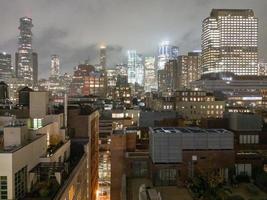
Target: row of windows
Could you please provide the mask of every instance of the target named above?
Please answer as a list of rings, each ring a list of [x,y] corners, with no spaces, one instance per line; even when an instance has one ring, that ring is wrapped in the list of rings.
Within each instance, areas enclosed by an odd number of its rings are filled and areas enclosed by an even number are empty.
[[[8,199],[7,184],[7,176],[0,176],[0,199],[2,200],[6,200]]]
[[[222,105],[210,105],[204,106],[206,105],[200,105],[200,109],[222,109],[225,107]],[[197,106],[193,105],[189,106],[191,107],[183,106],[181,106],[182,109],[186,109],[190,108],[193,109],[197,109]],[[179,106],[176,107],[179,108]]]
[[[15,198],[16,200],[19,199],[23,198],[25,196],[26,192],[27,184],[26,186],[27,180],[27,167],[23,167],[22,169],[18,171],[15,175]]]
[[[259,142],[259,136],[257,135],[240,135],[239,138],[239,143],[242,144],[258,144]]]

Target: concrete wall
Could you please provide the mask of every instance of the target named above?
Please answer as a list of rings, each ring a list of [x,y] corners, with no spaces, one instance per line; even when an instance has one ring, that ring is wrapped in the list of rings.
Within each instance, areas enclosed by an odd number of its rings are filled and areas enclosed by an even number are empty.
[[[142,111],[140,112],[140,116],[139,123],[140,127],[151,127],[155,126],[155,121],[160,121],[166,119],[172,119],[177,117],[177,113],[173,111],[167,112],[158,112],[150,111],[146,112]]]
[[[15,173],[17,172],[24,167],[27,166],[27,189],[30,190],[31,183],[30,180],[29,171],[39,163],[39,160],[40,156],[45,155],[46,151],[46,137],[47,136],[43,135],[37,138],[27,145],[20,148],[12,153],[13,152],[0,153],[0,176],[7,176],[8,182],[8,199],[15,199]]]
[[[30,92],[30,117],[33,118],[43,118],[47,115],[48,111],[48,105],[49,101],[48,92]]]
[[[13,126],[9,127],[5,127],[4,130],[4,145],[5,147],[12,146],[18,146],[22,145],[26,143],[28,139],[28,130],[26,126]]]

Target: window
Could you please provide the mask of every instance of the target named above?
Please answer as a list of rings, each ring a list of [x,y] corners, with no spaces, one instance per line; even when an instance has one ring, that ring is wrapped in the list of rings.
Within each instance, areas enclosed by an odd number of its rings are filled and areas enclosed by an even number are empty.
[[[160,186],[167,186],[176,185],[177,179],[177,170],[175,169],[171,169],[172,168],[168,169],[159,169],[157,172],[156,176],[155,185]]]
[[[0,199],[3,200],[7,200],[8,196],[7,191],[7,176],[0,176]]]
[[[27,166],[24,167],[15,174],[15,199],[20,199],[24,197],[26,193],[27,184],[26,186],[27,180]]]
[[[259,142],[259,136],[257,135],[240,135],[239,138],[239,144],[258,144]]]
[[[146,177],[148,174],[148,166],[147,161],[133,161],[132,166],[132,170],[133,176],[138,177]]]

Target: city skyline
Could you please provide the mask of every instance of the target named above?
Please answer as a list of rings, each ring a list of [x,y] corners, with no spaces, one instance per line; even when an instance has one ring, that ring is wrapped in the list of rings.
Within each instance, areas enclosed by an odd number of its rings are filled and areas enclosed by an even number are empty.
[[[83,1],[74,5],[70,2],[53,1],[53,3],[29,1],[20,2],[16,1],[9,2],[5,1],[1,3],[1,13],[2,17],[0,22],[5,28],[0,39],[0,51],[5,51],[12,55],[12,61],[14,66],[14,54],[17,48],[18,24],[19,17],[27,16],[31,17],[35,26],[33,29],[33,48],[39,55],[39,73],[40,77],[48,77],[49,73],[50,60],[50,56],[57,53],[62,59],[62,72],[71,72],[78,63],[90,58],[90,63],[95,65],[98,61],[98,47],[103,43],[108,46],[107,60],[108,66],[118,64],[123,60],[122,56],[126,57],[127,49],[135,49],[140,53],[146,56],[156,56],[159,43],[163,40],[168,40],[174,45],[179,47],[181,54],[200,48],[201,40],[201,27],[202,21],[209,15],[211,8],[250,8],[254,10],[255,14],[259,19],[259,59],[266,58],[265,53],[267,50],[267,46],[264,42],[264,37],[266,30],[264,8],[267,2],[263,0],[257,0],[257,3],[252,3],[252,1],[246,0],[232,2],[227,0],[223,3],[218,1],[195,1],[191,0],[186,2],[176,1],[176,2],[160,0],[156,2],[147,1],[143,3],[121,2],[110,3],[106,2],[97,3],[94,1],[87,2]],[[111,28],[119,31],[108,32]],[[69,15],[69,13],[79,12],[79,14]],[[153,9],[156,12],[146,12]],[[130,9],[133,12],[125,12]],[[101,10],[102,15],[98,15]],[[166,18],[170,19],[168,21],[164,20]],[[179,7],[183,4],[183,8]],[[195,12],[196,8],[199,12]]]

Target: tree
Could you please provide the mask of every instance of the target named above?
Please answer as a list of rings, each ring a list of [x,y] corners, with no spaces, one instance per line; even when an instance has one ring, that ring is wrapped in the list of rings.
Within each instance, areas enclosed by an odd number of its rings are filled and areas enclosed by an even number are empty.
[[[225,187],[222,183],[218,183],[211,178],[213,180],[208,180],[210,179],[206,176],[199,176],[201,175],[194,177],[191,181],[189,186],[192,191],[196,196],[198,198],[204,200],[223,200],[227,198],[231,193],[231,189],[227,187]]]

